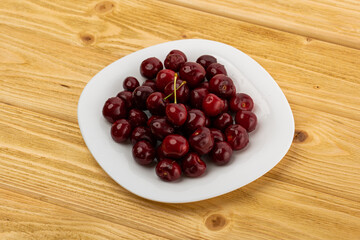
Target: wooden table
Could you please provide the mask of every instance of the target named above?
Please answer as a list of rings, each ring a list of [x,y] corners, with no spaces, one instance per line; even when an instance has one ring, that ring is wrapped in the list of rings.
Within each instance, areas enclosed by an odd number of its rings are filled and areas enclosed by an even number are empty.
[[[146,1],[118,0],[105,1],[81,0],[2,0],[0,7],[0,239],[221,239],[315,239],[347,239],[351,240],[360,239],[360,17],[360,4],[358,0],[280,0],[272,1],[246,0],[242,1],[228,0],[223,1],[187,0]],[[102,68],[125,55],[154,44],[185,38],[203,38],[224,42],[242,50],[261,64],[274,78],[288,98],[295,117],[296,129],[293,143],[288,153],[277,166],[261,178],[242,188],[214,199],[188,204],[164,204],[145,200],[132,194],[118,185],[101,169],[84,144],[77,122],[77,101],[86,83]]]

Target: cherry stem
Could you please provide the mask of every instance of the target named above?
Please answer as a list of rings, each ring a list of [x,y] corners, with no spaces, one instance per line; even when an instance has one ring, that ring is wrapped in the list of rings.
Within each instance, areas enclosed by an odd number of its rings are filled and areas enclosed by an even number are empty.
[[[176,92],[177,91],[176,87],[177,73],[175,73],[174,78],[174,103],[176,104],[177,103]]]
[[[176,91],[180,89],[182,86],[186,84],[186,81],[184,81],[177,87]],[[167,99],[174,94],[174,92],[171,93],[167,96],[163,99],[165,100]]]

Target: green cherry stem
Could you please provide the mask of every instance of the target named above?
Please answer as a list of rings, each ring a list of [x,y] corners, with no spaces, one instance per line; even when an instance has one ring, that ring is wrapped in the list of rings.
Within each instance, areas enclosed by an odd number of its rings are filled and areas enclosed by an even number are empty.
[[[177,90],[176,87],[177,73],[175,73],[174,78],[174,101],[175,105],[177,102],[176,94]]]
[[[179,90],[182,86],[186,84],[186,81],[183,81],[178,87],[176,90],[176,91]],[[164,98],[164,100],[168,99],[170,97],[175,93],[173,92],[171,93],[167,96]]]

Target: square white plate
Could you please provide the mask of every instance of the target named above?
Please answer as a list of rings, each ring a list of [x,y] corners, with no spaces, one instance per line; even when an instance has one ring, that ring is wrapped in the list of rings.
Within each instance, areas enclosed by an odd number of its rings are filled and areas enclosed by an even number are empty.
[[[144,198],[160,202],[181,203],[203,200],[224,194],[239,188],[255,180],[270,170],[284,157],[291,145],[294,133],[294,121],[291,109],[285,96],[275,81],[258,63],[247,55],[231,46],[214,41],[197,39],[188,39],[168,42],[146,48],[133,53],[118,60],[106,67],[93,77],[84,89],[78,102],[78,119],[81,132],[88,148],[101,167],[119,184],[131,192]],[[142,61],[149,57],[156,57],[163,61],[168,53],[174,49],[182,50],[187,56],[189,61],[195,61],[200,56],[206,54],[215,56],[219,63],[223,64],[236,85],[237,91],[249,94],[253,99],[255,104],[254,111],[258,118],[257,129],[250,134],[250,143],[244,150],[235,152],[230,163],[221,167],[208,163],[206,174],[200,178],[192,179],[183,177],[181,181],[172,183],[162,181],[156,176],[154,168],[140,166],[132,158],[132,146],[128,144],[119,144],[113,141],[110,134],[110,125],[102,115],[102,109],[106,100],[124,89],[122,87],[123,79],[128,76],[135,76],[140,82],[145,79],[139,74],[139,67]]]

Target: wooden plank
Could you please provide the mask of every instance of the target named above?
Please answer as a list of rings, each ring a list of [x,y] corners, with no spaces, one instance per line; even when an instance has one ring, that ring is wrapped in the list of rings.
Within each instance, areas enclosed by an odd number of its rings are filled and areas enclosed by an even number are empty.
[[[309,107],[354,119],[360,120],[360,97],[354,89],[359,88],[360,64],[360,51],[318,41],[245,23],[159,2],[150,3],[145,1],[124,1],[120,4],[115,4],[110,12],[104,14],[95,12],[96,2],[88,3],[84,1],[63,3],[68,7],[61,7],[52,3],[32,0],[23,2],[22,8],[17,8],[17,1],[9,1],[2,13],[0,37],[0,46],[3,63],[0,68],[0,101],[15,105],[70,121],[76,122],[76,110],[78,98],[84,86],[99,70],[122,56],[153,44],[181,38],[206,38],[230,44],[252,56],[272,74],[292,103],[303,105],[307,103],[304,99],[312,100]],[[216,31],[209,25],[201,24],[216,19],[219,23]],[[43,19],[42,24],[47,30],[39,28],[37,24],[38,19]],[[96,39],[89,45],[87,39]],[[85,31],[88,38],[80,37]],[[187,16],[179,19],[180,15]]]
[[[100,168],[82,143],[80,134],[75,124],[12,106],[0,104],[0,166],[0,187],[79,212],[166,238],[175,239],[308,239],[353,239],[360,234],[360,206],[359,202],[360,188],[359,139],[360,127],[357,121],[325,113],[296,105],[292,105],[297,125],[297,134],[289,153],[277,166],[263,177],[240,189],[221,197],[190,204],[162,204],[142,199],[130,193],[113,182]]]
[[[358,49],[360,49],[360,4],[358,0],[341,1],[331,0],[294,0],[290,1],[284,0],[269,1],[247,0],[243,1],[235,0],[225,0],[221,1],[213,0],[164,0],[162,1],[174,4],[210,13],[243,21],[304,36]]]
[[[113,239],[155,239],[164,240],[164,238],[119,225],[80,213],[39,200],[5,190],[0,189],[0,239],[5,240],[20,240],[45,239],[49,240],[68,239],[100,239],[104,240]]]

